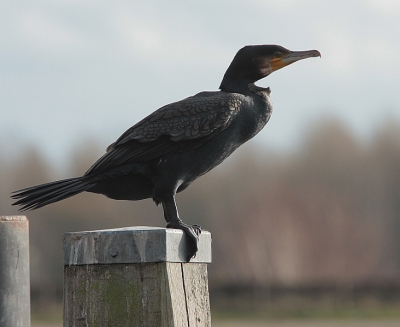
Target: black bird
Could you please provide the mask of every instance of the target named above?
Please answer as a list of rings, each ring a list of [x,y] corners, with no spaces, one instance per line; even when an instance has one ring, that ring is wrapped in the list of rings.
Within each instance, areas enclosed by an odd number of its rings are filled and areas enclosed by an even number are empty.
[[[162,204],[168,228],[182,229],[189,237],[188,261],[196,254],[198,239],[201,229],[198,225],[189,226],[179,218],[174,196],[188,187],[195,179],[209,171],[219,164],[241,145],[256,135],[267,124],[272,112],[272,104],[269,97],[271,89],[258,87],[254,83],[281,68],[302,59],[321,56],[317,50],[295,52],[278,45],[256,45],[244,47],[238,51],[227,70],[219,87],[220,91],[202,92],[177,102],[163,106],[130,128],[108,147],[106,153],[82,176],[48,183],[13,192],[12,199],[19,199],[12,205],[20,205],[22,210],[36,209],[72,196],[84,191],[103,194],[110,198],[118,200],[137,200],[152,198],[156,204]]]

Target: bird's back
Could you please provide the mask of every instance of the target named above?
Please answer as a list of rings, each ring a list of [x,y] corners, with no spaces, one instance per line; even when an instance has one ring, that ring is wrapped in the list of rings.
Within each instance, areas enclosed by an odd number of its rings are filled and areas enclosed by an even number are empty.
[[[108,152],[102,157],[87,171],[85,175],[101,174],[117,167],[139,162],[147,162],[159,158],[189,151],[201,146],[226,130],[235,128],[240,125],[234,122],[238,119],[244,119],[243,124],[252,124],[250,117],[255,117],[256,112],[260,111],[268,115],[271,108],[270,103],[259,100],[255,101],[252,97],[260,97],[255,94],[251,96],[235,93],[217,91],[215,92],[203,92],[160,108],[130,128],[114,143],[110,146]],[[251,125],[236,132],[249,133]]]

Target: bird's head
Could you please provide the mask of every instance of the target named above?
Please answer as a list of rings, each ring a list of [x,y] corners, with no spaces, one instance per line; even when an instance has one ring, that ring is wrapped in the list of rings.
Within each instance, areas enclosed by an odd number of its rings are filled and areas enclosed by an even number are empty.
[[[308,58],[321,56],[320,52],[316,50],[302,51],[291,51],[279,45],[254,45],[252,46],[246,46],[239,50],[228,68],[221,83],[220,88],[223,91],[240,93],[247,90],[250,83],[253,83],[267,76],[273,72],[299,60]]]

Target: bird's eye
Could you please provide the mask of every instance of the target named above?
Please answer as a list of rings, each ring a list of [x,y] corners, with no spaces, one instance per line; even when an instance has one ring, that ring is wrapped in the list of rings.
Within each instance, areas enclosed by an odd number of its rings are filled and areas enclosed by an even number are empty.
[[[281,57],[281,53],[277,52],[276,52],[272,55],[276,58],[280,58]]]

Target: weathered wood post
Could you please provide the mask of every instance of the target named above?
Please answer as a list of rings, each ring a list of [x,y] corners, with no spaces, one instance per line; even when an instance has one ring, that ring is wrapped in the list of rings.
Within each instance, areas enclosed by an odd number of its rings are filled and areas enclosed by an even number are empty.
[[[117,229],[70,233],[64,234],[64,327],[79,326],[127,326],[200,327],[211,326],[211,319],[208,289],[207,264],[211,262],[211,233],[204,231],[200,234],[199,251],[189,264],[184,262],[186,255],[186,238],[180,230],[150,227],[131,227]]]
[[[24,216],[0,216],[0,327],[30,327],[30,285],[29,262],[29,224],[28,219]]]

